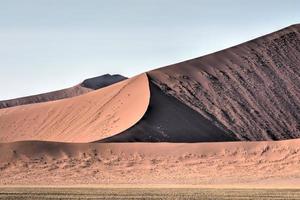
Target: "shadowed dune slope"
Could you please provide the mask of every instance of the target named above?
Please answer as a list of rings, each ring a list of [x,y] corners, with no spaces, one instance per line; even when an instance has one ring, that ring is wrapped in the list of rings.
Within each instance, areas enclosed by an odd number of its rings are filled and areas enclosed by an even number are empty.
[[[273,140],[288,139],[300,137],[300,34],[300,25],[294,25],[243,44],[208,55],[151,71],[148,74],[154,83],[159,86],[163,92],[174,97],[194,110],[219,127],[225,132],[230,133],[235,133],[236,137],[242,140]]]
[[[229,134],[219,128],[210,121],[204,118],[198,113],[171,96],[164,94],[157,86],[150,82],[150,103],[146,113],[140,121],[132,127],[117,135],[101,140],[100,142],[202,142],[225,141],[233,141],[238,139],[233,134]]]
[[[86,94],[71,98],[43,103],[26,105],[3,109],[0,110],[0,142],[8,142],[26,140],[36,140],[66,142],[93,142],[119,133],[127,129],[139,121],[146,111],[149,103],[150,95],[148,79],[145,73],[112,85]]]
[[[48,184],[52,185],[87,184],[186,184],[209,185],[251,185],[264,187],[274,185],[283,187],[300,185],[300,140],[296,140],[280,141],[238,142],[180,144],[176,143],[103,143],[70,144],[47,142],[21,142],[0,144],[0,184]]]
[[[120,75],[112,75],[107,74],[93,78],[87,79],[80,84],[73,87],[61,90],[51,92],[47,93],[41,94],[25,97],[8,100],[6,100],[0,101],[0,109],[17,106],[22,105],[38,103],[45,102],[62,99],[68,98],[80,95],[94,90],[102,88],[121,81],[126,79],[126,78]]]

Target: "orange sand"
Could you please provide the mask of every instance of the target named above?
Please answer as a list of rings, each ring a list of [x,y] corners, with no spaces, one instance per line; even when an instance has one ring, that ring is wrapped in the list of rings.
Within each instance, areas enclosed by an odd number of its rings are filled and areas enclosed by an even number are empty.
[[[183,143],[99,143],[75,144],[40,142],[23,142],[0,144],[0,184],[30,184],[61,185],[84,184],[177,184],[182,185],[191,184],[207,186],[227,185],[265,187],[300,187],[300,139],[296,140],[260,142],[234,142],[212,143],[195,143],[191,144]]]
[[[0,110],[0,142],[7,142],[31,140],[55,141],[62,142],[93,142],[108,137],[126,130],[140,120],[146,111],[149,103],[150,96],[148,79],[147,81],[147,75],[143,74],[132,78],[98,90],[79,96],[67,99],[42,103],[14,107]]]

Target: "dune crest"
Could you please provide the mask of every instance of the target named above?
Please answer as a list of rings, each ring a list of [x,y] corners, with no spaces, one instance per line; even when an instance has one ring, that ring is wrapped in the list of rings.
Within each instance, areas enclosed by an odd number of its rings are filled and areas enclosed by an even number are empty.
[[[59,100],[36,104],[26,105],[4,109],[0,109],[0,142],[7,142],[31,140],[53,141],[62,142],[91,142],[105,138],[121,132],[127,129],[139,121],[147,110],[149,102],[150,96],[148,79],[145,73],[140,75],[98,90],[79,96],[67,99]]]

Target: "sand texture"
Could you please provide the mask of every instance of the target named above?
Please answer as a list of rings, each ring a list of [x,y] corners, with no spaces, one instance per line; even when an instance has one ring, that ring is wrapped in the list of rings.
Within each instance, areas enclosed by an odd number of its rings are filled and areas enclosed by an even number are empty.
[[[241,140],[275,140],[296,138],[300,137],[300,48],[300,24],[294,25],[248,42],[208,55],[158,69],[149,72],[148,74],[152,81],[156,84],[166,93],[176,98],[228,133],[231,133]]]

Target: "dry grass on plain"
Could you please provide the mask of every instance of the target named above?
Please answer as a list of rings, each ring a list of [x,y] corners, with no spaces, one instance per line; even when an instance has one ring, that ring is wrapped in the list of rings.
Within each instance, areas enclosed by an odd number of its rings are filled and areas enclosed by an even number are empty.
[[[53,188],[15,187],[5,187],[0,189],[0,199],[29,199],[33,200],[38,199],[107,199],[163,199],[171,200],[176,199],[201,199],[205,200],[216,199],[222,200],[237,199],[242,199],[246,200],[251,199],[257,199],[261,200],[270,199],[274,200],[285,199],[300,199],[300,189],[263,189],[237,188],[233,189],[227,188],[86,188],[88,187],[80,188],[59,188],[55,187]]]

